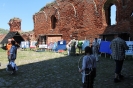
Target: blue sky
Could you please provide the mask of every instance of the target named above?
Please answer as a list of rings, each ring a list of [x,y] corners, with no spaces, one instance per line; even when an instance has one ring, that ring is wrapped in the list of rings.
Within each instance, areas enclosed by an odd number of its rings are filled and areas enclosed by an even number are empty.
[[[9,20],[12,18],[17,17],[21,19],[22,20],[21,25],[21,30],[24,31],[28,31],[33,30],[34,27],[33,22],[33,15],[37,12],[48,3],[55,1],[53,0],[0,0],[0,28],[7,29],[9,29],[10,28],[8,24]]]
[[[116,7],[117,6],[113,5],[111,7],[111,25],[116,24]]]
[[[33,30],[34,27],[33,22],[33,15],[37,12],[43,7],[47,4],[54,1],[55,0],[0,0],[0,28],[7,29],[9,29],[10,28],[8,24],[9,20],[12,18],[17,17],[21,19],[22,20],[21,25],[21,30],[24,31],[29,31]],[[112,22],[114,22],[110,24],[112,24],[116,23],[115,22],[114,14],[112,14]],[[112,7],[112,10],[114,10],[114,7]]]

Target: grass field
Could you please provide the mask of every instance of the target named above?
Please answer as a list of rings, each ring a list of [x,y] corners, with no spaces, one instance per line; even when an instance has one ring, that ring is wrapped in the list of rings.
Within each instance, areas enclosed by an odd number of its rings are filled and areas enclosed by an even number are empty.
[[[81,80],[81,75],[78,71],[78,60],[79,60],[81,56],[67,56],[66,54],[50,52],[38,52],[27,50],[28,51],[23,51],[19,49],[18,48],[18,53],[16,61],[15,61],[17,65],[19,70],[18,70],[16,75],[12,75],[5,70],[6,66],[8,63],[6,52],[5,50],[0,49],[0,64],[1,62],[0,71],[0,88],[81,88],[82,85]],[[122,72],[125,77],[126,78],[119,83],[115,83],[113,82],[114,76],[114,72],[115,64],[114,60],[108,58],[100,57],[99,60],[101,61],[97,62],[97,75],[95,79],[94,86],[94,88],[133,88],[133,59],[128,59],[124,61],[123,69]]]

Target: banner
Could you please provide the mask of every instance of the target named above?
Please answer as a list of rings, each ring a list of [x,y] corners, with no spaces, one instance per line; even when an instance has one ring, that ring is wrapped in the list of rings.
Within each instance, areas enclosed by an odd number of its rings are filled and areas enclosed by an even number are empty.
[[[99,52],[104,53],[106,53],[111,54],[110,43],[110,41],[101,41],[100,46]]]
[[[83,41],[82,50],[84,50],[86,46],[89,46],[89,40],[85,40]]]
[[[30,48],[36,47],[36,45],[37,41],[31,41],[30,46]]]
[[[64,40],[62,41],[58,41],[56,51],[61,50],[65,50],[66,48],[66,41]]]
[[[20,47],[23,48],[29,48],[30,46],[30,45],[29,41],[22,41]]]
[[[39,44],[39,48],[43,49],[41,48],[47,48],[47,45],[45,44]]]
[[[64,40],[62,41],[58,41],[58,45],[66,45],[66,41]]]
[[[133,41],[126,41],[126,43],[129,48],[129,49],[125,51],[125,54],[128,55],[133,55]]]
[[[106,53],[111,54],[110,43],[110,41],[101,41],[99,52],[104,53]],[[128,50],[125,50],[125,54],[128,55],[133,55],[133,41],[126,41],[126,43],[129,48]]]

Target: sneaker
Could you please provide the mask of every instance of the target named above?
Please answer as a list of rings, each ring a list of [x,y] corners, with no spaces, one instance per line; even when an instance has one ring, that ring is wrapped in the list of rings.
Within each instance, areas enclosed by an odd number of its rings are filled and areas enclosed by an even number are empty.
[[[120,82],[120,80],[116,78],[114,79],[114,83],[116,83]]]

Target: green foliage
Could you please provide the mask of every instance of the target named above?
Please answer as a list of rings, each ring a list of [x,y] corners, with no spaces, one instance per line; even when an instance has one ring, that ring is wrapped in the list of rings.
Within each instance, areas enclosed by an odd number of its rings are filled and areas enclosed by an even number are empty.
[[[0,34],[6,34],[10,31],[9,30],[1,28],[0,29]]]
[[[45,6],[41,8],[40,11],[44,11],[42,10],[46,7]]]
[[[46,6],[42,7],[40,10],[40,11],[44,11],[42,10],[46,7],[49,7],[56,3],[56,0],[50,3],[47,3]]]
[[[51,6],[56,3],[56,1],[52,1],[54,2],[48,3],[47,2],[46,7],[47,7]]]

